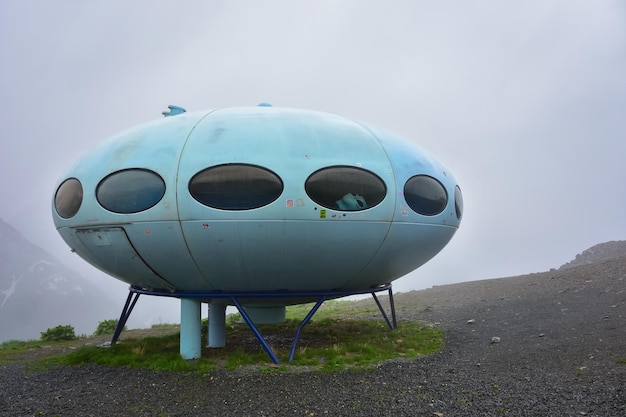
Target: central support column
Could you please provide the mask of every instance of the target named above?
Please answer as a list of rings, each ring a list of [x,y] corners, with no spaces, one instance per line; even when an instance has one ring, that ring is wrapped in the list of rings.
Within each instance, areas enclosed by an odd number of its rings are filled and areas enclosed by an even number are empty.
[[[221,300],[212,300],[208,306],[208,335],[207,346],[213,348],[220,348],[224,347],[226,342],[225,337],[225,321],[227,304]]]
[[[181,298],[181,316],[180,339],[180,355],[184,360],[196,359],[201,356],[201,300],[190,298]]]

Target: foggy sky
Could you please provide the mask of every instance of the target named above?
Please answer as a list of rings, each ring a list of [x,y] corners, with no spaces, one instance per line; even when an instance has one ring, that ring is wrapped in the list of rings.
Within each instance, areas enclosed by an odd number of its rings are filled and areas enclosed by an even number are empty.
[[[159,118],[169,103],[184,106],[188,111],[269,102],[275,106],[304,108],[331,112],[391,129],[430,150],[454,174],[464,192],[465,210],[462,226],[448,246],[428,264],[393,283],[397,292],[440,284],[537,272],[559,266],[595,243],[626,239],[626,5],[623,1],[393,1],[260,1],[130,1],[6,1],[0,2],[0,121],[3,131],[1,158],[0,216],[36,244],[107,289],[123,304],[127,285],[102,274],[71,253],[56,232],[50,215],[54,183],[77,157],[117,132]]]

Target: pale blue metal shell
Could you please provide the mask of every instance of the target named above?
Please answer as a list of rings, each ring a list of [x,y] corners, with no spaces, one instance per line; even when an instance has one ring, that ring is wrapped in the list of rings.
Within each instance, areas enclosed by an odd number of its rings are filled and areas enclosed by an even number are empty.
[[[173,105],[163,119],[123,132],[104,142],[78,160],[58,181],[56,188],[70,177],[81,182],[83,194],[78,211],[68,219],[60,216],[53,197],[52,210],[55,226],[67,244],[89,263],[123,281],[140,288],[190,292],[287,291],[318,291],[363,289],[391,282],[425,263],[439,252],[453,236],[460,224],[459,201],[455,201],[456,180],[435,158],[413,143],[389,131],[333,114],[264,106],[228,108],[191,113]],[[227,210],[208,207],[192,197],[189,190],[190,179],[207,168],[232,163],[254,165],[273,172],[282,180],[283,189],[277,199],[263,207],[246,210]],[[379,204],[354,212],[338,203],[338,209],[323,207],[310,198],[305,189],[306,180],[318,170],[334,166],[357,167],[375,174],[385,183],[386,195]],[[116,213],[102,207],[95,196],[100,182],[110,174],[126,169],[144,169],[159,174],[165,185],[164,195],[153,207],[134,213]],[[427,175],[439,181],[445,189],[447,200],[444,210],[434,215],[423,215],[411,210],[404,196],[404,184],[414,175]],[[345,198],[344,204],[355,206],[360,195]]]

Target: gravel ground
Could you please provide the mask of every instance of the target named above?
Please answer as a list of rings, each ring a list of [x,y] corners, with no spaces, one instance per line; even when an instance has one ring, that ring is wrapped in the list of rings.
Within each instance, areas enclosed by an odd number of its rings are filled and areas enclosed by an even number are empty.
[[[554,271],[517,277],[450,285],[395,295],[399,320],[418,320],[442,327],[446,331],[445,347],[435,354],[420,358],[388,361],[367,372],[343,372],[332,374],[302,373],[263,373],[253,369],[214,372],[208,376],[99,366],[65,367],[37,373],[26,373],[19,364],[0,365],[0,416],[56,415],[67,416],[348,416],[626,416],[626,257],[617,260],[560,271]]]

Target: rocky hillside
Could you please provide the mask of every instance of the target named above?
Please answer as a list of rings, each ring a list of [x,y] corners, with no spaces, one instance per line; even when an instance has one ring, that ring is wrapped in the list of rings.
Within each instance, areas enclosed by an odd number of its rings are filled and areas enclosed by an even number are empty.
[[[0,342],[13,339],[38,339],[42,331],[58,325],[73,325],[77,334],[91,334],[96,330],[99,321],[119,316],[119,302],[113,302],[99,289],[75,272],[62,265],[50,254],[28,241],[17,231],[0,218]]]
[[[573,268],[584,265],[592,264],[626,256],[626,241],[611,241],[598,244],[586,250],[579,254],[571,261],[561,266],[558,270]]]

